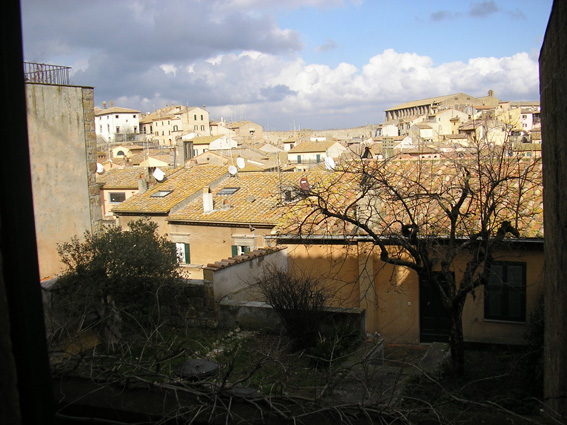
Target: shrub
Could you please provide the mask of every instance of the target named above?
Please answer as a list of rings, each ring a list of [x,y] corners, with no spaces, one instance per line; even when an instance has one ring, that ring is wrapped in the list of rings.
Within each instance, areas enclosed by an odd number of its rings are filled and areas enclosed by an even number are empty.
[[[257,283],[261,292],[265,298],[266,302],[272,306],[279,316],[288,335],[293,339],[295,349],[301,349],[311,347],[315,345],[320,327],[323,320],[323,310],[328,297],[327,293],[316,278],[308,276],[299,276],[277,269],[270,269]]]
[[[75,333],[87,329],[95,330],[99,338],[105,341],[144,333],[159,321],[159,307],[158,288],[179,281],[177,269],[178,261],[175,246],[165,238],[157,235],[157,224],[146,220],[139,220],[130,223],[130,230],[123,230],[119,228],[108,228],[96,233],[86,232],[82,241],[75,237],[70,241],[57,246],[60,256],[67,269],[58,281],[52,293],[53,308],[59,320],[59,333],[63,336],[67,333]]]

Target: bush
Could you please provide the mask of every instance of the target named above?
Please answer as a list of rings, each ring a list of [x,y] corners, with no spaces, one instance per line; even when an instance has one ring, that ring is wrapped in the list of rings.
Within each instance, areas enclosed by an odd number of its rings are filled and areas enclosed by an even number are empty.
[[[295,349],[301,349],[311,347],[315,345],[321,324],[323,320],[323,310],[328,298],[326,291],[321,286],[318,280],[309,276],[299,276],[277,269],[270,269],[257,283],[267,303],[271,305],[280,317],[287,333],[293,340]]]
[[[319,333],[315,345],[308,351],[312,359],[312,363],[317,366],[319,365],[327,367],[332,362],[342,358],[344,356],[349,354],[360,340],[360,327],[358,323],[353,323],[347,320],[336,321],[332,320],[329,326],[324,326]]]
[[[96,233],[86,232],[82,242],[75,236],[70,242],[59,245],[58,250],[63,262],[67,267],[66,272],[58,280],[52,294],[52,304],[59,321],[59,333],[63,336],[68,333],[75,333],[87,329],[95,330],[98,337],[104,341],[147,333],[150,328],[159,325],[159,306],[158,289],[164,285],[170,285],[181,280],[177,271],[178,260],[175,246],[165,238],[157,235],[157,224],[146,220],[138,220],[130,224],[130,230],[123,230],[119,228],[108,228]]]

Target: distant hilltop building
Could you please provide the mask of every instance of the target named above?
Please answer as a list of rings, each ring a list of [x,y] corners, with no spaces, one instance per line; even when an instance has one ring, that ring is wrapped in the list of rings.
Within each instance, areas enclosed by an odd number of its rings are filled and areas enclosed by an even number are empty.
[[[460,93],[407,102],[385,110],[386,117],[386,121],[396,120],[424,115],[431,115],[445,109],[453,109],[465,112],[472,107],[481,107],[496,108],[501,101],[494,96],[494,91],[488,90],[488,96],[480,97],[474,97],[464,93]]]
[[[447,142],[454,145],[462,136],[470,140],[485,137],[490,133],[490,141],[498,145],[508,141],[526,143],[530,142],[541,143],[540,131],[541,127],[539,101],[502,101],[495,97],[493,91],[489,90],[487,96],[475,97],[464,93],[460,93],[407,102],[385,110],[386,121],[377,127],[375,136],[379,138],[388,137],[410,137],[416,144]]]

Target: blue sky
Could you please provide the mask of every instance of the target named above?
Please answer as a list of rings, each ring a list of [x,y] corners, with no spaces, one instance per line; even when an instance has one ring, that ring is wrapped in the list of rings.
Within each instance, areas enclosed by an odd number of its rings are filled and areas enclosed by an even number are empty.
[[[451,1],[411,0],[401,1],[369,0],[119,0],[49,0],[21,0],[25,60],[73,67],[72,84],[95,86],[95,104],[100,107],[104,101],[146,112],[171,104],[206,105],[213,119],[252,120],[271,130],[344,128],[383,122],[385,109],[406,101],[460,92],[480,97],[492,89],[500,100],[538,100],[538,58],[553,0],[509,0]]]

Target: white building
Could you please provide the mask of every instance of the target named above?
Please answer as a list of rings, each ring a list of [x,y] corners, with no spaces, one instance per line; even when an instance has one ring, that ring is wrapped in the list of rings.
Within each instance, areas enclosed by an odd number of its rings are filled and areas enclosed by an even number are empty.
[[[126,108],[112,106],[109,108],[95,110],[95,130],[97,137],[106,142],[119,142],[128,140],[129,135],[134,135],[139,133],[139,121],[140,111]]]

